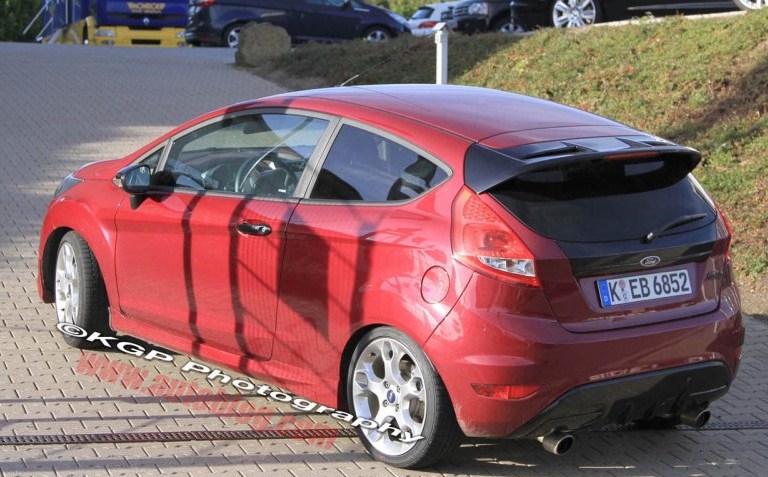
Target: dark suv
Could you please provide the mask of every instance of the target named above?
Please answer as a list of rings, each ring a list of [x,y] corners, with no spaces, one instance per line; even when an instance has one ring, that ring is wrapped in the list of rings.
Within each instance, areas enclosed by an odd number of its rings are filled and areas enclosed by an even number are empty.
[[[187,43],[197,46],[202,45],[237,47],[240,30],[247,22],[267,22],[285,29],[294,43],[313,40],[325,42],[359,38],[374,42],[388,39],[409,30],[406,20],[401,16],[387,10],[366,4],[356,0],[191,0],[185,36]]]
[[[510,12],[510,2],[507,0],[488,0],[484,1],[474,0],[466,0],[459,3],[454,7],[453,12],[454,19],[456,23],[456,30],[466,33],[473,33],[491,31],[496,31],[510,33],[518,31],[511,19]]]

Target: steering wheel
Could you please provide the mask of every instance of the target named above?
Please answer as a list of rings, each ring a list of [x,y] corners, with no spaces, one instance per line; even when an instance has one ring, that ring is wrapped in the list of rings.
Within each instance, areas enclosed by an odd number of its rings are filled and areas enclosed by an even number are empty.
[[[295,188],[299,181],[298,177],[284,159],[279,157],[277,150],[265,154],[261,154],[249,160],[245,161],[239,168],[236,174],[235,185],[235,192],[241,193],[246,192],[246,182],[251,175],[255,172],[261,173],[265,171],[259,171],[258,167],[261,162],[267,158],[275,164],[286,173],[286,188]],[[280,148],[279,151],[286,152],[297,159],[304,161],[304,158],[289,148]]]

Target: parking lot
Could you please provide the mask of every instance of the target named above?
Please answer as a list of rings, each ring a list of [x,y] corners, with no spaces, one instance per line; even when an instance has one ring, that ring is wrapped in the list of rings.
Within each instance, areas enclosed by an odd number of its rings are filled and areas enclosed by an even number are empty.
[[[256,396],[240,396],[198,379],[193,387],[177,367],[111,352],[83,352],[66,346],[56,330],[53,307],[39,303],[35,283],[39,222],[57,182],[82,163],[122,156],[183,121],[221,105],[281,92],[281,87],[234,68],[231,49],[122,49],[31,45],[0,43],[0,308],[0,475],[251,475],[258,472],[289,476],[487,475],[544,476],[763,476],[768,460],[768,323],[747,317],[747,341],[740,373],[727,397],[713,406],[713,419],[706,429],[600,431],[577,433],[576,449],[561,458],[547,453],[534,441],[474,441],[465,443],[450,460],[433,469],[415,472],[391,468],[370,459],[355,438],[305,436],[264,440],[249,431],[339,428],[338,422],[301,413],[287,405]]]

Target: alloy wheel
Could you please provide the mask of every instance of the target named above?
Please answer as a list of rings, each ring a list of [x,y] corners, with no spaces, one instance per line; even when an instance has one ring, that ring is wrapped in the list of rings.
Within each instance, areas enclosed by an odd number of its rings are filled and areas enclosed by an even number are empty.
[[[369,418],[381,425],[389,423],[390,427],[399,430],[402,435],[420,436],[424,427],[428,403],[426,397],[423,372],[411,355],[410,351],[396,339],[388,338],[379,338],[367,344],[354,365],[352,391],[355,415]],[[385,455],[392,456],[402,455],[411,449],[416,443],[401,441],[390,432],[380,432],[376,429],[364,429],[365,436],[373,448]]]
[[[551,14],[553,25],[559,28],[566,28],[581,27],[593,24],[597,21],[597,6],[594,0],[557,0],[552,7]]]
[[[58,322],[65,323],[75,324],[77,319],[80,305],[80,282],[78,272],[78,265],[74,249],[70,243],[64,242],[60,248],[57,259],[55,274],[55,303]]]
[[[228,47],[232,48],[236,48],[239,43],[239,37],[241,29],[241,26],[236,26],[231,28],[227,31],[226,38],[226,42]]]
[[[768,7],[768,0],[735,0],[736,5],[743,10],[756,10]]]
[[[364,37],[365,41],[370,42],[381,42],[385,41],[389,38],[389,34],[385,31],[379,28],[374,28],[366,33]]]

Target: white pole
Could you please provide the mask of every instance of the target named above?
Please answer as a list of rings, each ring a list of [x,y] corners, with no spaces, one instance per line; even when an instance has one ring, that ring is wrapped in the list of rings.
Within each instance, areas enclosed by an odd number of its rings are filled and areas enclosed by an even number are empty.
[[[448,31],[446,28],[446,23],[442,22],[432,27],[435,32],[436,56],[436,84],[440,85],[447,84],[448,80]]]

